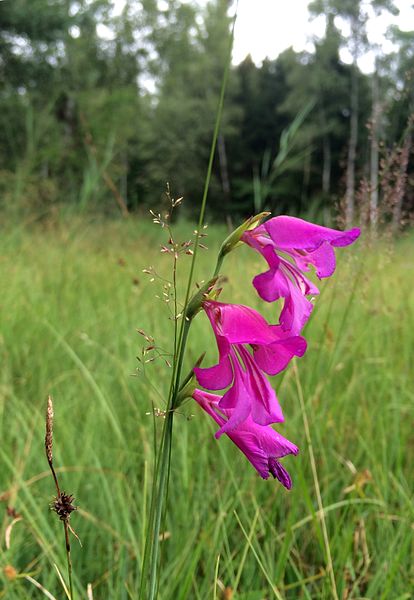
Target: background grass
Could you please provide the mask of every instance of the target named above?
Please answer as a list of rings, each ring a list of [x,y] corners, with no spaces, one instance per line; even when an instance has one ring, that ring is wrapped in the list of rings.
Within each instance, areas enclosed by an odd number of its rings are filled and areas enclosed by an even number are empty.
[[[161,599],[209,599],[332,598],[324,546],[298,396],[298,383],[304,392],[339,598],[409,599],[413,588],[413,425],[412,351],[414,334],[413,241],[411,235],[391,249],[385,240],[370,246],[362,239],[353,249],[338,250],[339,266],[333,279],[321,285],[322,292],[306,331],[310,349],[297,363],[298,381],[293,367],[275,381],[287,422],[278,430],[302,448],[298,457],[284,459],[295,484],[290,494],[273,481],[263,481],[227,438],[215,441],[210,420],[191,402],[176,417],[168,512],[164,529],[160,589]],[[25,575],[29,574],[58,599],[65,597],[53,563],[66,575],[62,526],[48,507],[55,491],[44,453],[44,415],[47,394],[52,394],[55,405],[55,460],[64,490],[75,494],[79,508],[70,521],[83,542],[83,549],[73,540],[76,597],[86,598],[86,585],[91,582],[94,600],[135,598],[143,549],[154,453],[152,406],[162,408],[171,372],[161,359],[146,365],[145,374],[136,372],[143,339],[135,330],[142,327],[163,347],[170,348],[172,326],[166,305],[155,298],[160,286],[141,271],[152,263],[162,275],[169,276],[169,259],[158,252],[164,233],[149,222],[124,222],[98,222],[8,228],[0,240],[2,283],[1,306],[0,457],[0,597],[9,600],[46,597]],[[257,307],[274,320],[277,309],[258,300],[250,283],[252,275],[264,268],[261,258],[245,247],[231,254],[223,270],[228,279],[222,299]],[[206,349],[206,365],[215,360],[215,343],[202,314],[193,325],[186,368]],[[201,254],[196,273],[199,281],[209,276],[224,229],[216,227],[209,230],[208,251]],[[178,224],[177,233],[183,240],[191,236],[192,225]],[[23,518],[12,526],[6,507],[14,508]],[[189,260],[180,257],[180,280],[183,284]]]

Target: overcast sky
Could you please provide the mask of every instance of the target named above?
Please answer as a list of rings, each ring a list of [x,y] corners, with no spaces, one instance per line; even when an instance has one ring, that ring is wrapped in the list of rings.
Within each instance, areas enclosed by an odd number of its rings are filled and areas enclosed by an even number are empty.
[[[239,0],[239,4],[234,43],[233,62],[238,65],[249,53],[258,65],[266,57],[275,58],[284,50],[292,45],[297,52],[312,47],[312,39],[315,35],[319,37],[323,35],[325,23],[323,17],[310,21],[307,9],[309,0]],[[390,52],[392,47],[385,37],[385,33],[388,26],[394,23],[404,30],[414,30],[414,13],[413,0],[395,0],[395,4],[400,10],[400,15],[396,17],[385,15],[377,17],[372,15],[368,22],[368,35],[371,42],[381,45],[385,52]],[[360,60],[360,68],[366,71],[372,70],[373,62],[373,56],[367,55]],[[113,0],[116,12],[120,11],[124,4],[124,0]],[[349,61],[350,57],[344,51],[341,57],[344,61]],[[200,4],[206,4],[208,0],[198,0]],[[161,4],[168,0],[160,0]]]
[[[318,18],[311,21],[307,9],[310,0],[239,0],[239,7],[235,35],[233,60],[237,65],[249,52],[255,62],[261,62],[265,57],[274,58],[285,49],[291,46],[297,51],[311,47],[311,40],[315,35],[319,37],[324,34],[325,18]],[[400,10],[400,14],[397,18],[386,14],[376,17],[373,13],[368,22],[368,35],[371,43],[380,44],[385,52],[392,50],[392,45],[385,38],[386,30],[389,25],[394,23],[404,30],[414,30],[414,10],[412,0],[396,0],[395,4]],[[360,67],[366,71],[372,69],[373,61],[373,56],[366,56],[361,61]],[[351,60],[345,51],[341,58],[346,61]]]

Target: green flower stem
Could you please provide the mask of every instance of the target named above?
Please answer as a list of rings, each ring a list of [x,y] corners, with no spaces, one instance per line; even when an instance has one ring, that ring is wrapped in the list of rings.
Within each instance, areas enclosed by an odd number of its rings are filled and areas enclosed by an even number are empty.
[[[148,528],[148,534],[145,547],[140,586],[139,598],[153,600],[157,594],[157,578],[160,530],[164,502],[168,486],[174,412],[175,405],[178,394],[183,362],[191,321],[185,320],[180,351],[177,359],[175,373],[173,373],[173,384],[171,388],[161,440],[159,453],[155,469]],[[146,595],[147,586],[146,577],[149,568],[149,596]]]
[[[184,325],[182,341],[181,345],[180,352],[177,363],[177,368],[171,404],[170,412],[174,410],[176,406],[176,402],[178,394],[180,387],[180,382],[183,363],[186,346],[188,338],[189,331],[191,326],[192,320],[186,320]]]
[[[222,264],[224,260],[225,255],[221,253],[220,253],[218,257],[216,265],[213,276],[214,277],[218,276],[220,272]]]
[[[157,493],[157,500],[155,510],[155,519],[153,531],[153,540],[151,552],[150,587],[148,599],[152,600],[156,597],[157,589],[157,574],[161,519],[163,512],[163,505],[167,490],[167,486],[169,473],[172,438],[173,420],[174,414],[171,409],[166,416],[166,421],[164,431],[164,438],[162,441],[162,447],[160,457],[161,461],[160,465],[159,482]]]
[[[183,362],[191,321],[186,318],[186,312],[190,298],[196,260],[198,252],[200,235],[203,226],[208,193],[212,172],[214,158],[223,110],[225,92],[229,76],[237,10],[237,5],[229,43],[227,60],[222,82],[209,160],[205,182],[192,260],[187,285],[184,304],[185,308],[176,346],[177,352],[175,358],[167,405],[166,416],[161,438],[160,447],[155,469],[147,536],[142,567],[139,596],[141,600],[153,600],[158,596],[157,576],[160,528],[163,512],[163,507],[168,491],[174,410],[180,387],[180,381]],[[146,595],[147,585],[147,572],[149,568],[149,596]]]
[[[163,444],[166,437],[165,433],[167,425],[167,419],[164,424],[161,440],[159,453],[156,459],[152,486],[150,508],[144,552],[140,580],[139,594],[138,598],[142,600],[146,599],[147,581],[147,573],[149,566],[150,557],[153,556],[155,540],[153,535],[156,510],[156,501],[159,499],[157,487],[161,463],[161,455],[163,451]]]

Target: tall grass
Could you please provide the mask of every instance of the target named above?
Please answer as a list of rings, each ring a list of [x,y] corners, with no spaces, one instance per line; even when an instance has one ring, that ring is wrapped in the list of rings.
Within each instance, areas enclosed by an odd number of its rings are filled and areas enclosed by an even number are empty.
[[[383,241],[369,248],[362,241],[342,255],[335,277],[324,286],[306,333],[310,346],[297,371],[305,402],[324,514],[319,513],[293,367],[275,381],[287,420],[281,432],[301,447],[302,452],[287,465],[295,484],[290,494],[272,481],[263,481],[226,438],[216,442],[211,425],[195,404],[187,404],[176,418],[167,521],[161,544],[160,596],[163,600],[230,598],[243,600],[332,598],[332,586],[326,570],[326,546],[320,519],[324,515],[339,598],[410,599],[414,581],[412,565],[413,503],[412,442],[413,396],[411,369],[414,322],[414,300],[411,282],[413,239],[405,239],[392,252]],[[144,374],[135,372],[142,340],[135,330],[143,327],[163,347],[171,339],[165,305],[155,298],[156,286],[140,270],[152,263],[163,273],[168,273],[167,261],[156,252],[161,235],[154,225],[128,221],[10,230],[0,238],[1,290],[0,469],[0,597],[8,600],[47,597],[25,575],[29,576],[57,599],[65,597],[54,564],[65,573],[65,559],[60,525],[48,507],[54,491],[43,448],[45,400],[51,392],[55,407],[55,457],[62,489],[75,494],[80,509],[72,516],[72,524],[84,544],[81,549],[73,539],[72,552],[76,596],[86,598],[87,583],[92,583],[93,599],[134,599],[144,547],[154,449],[152,406],[162,408],[169,381],[169,369],[160,360],[146,365]],[[229,279],[222,298],[260,307],[249,280],[264,264],[246,248],[232,253],[224,270]],[[215,359],[215,344],[200,316],[192,327],[187,368],[207,349],[206,365]],[[200,252],[196,280],[208,273],[224,230],[212,227],[208,237],[209,252]],[[178,231],[185,240],[193,226],[179,223]],[[23,516],[10,528],[13,517],[6,513],[7,506]],[[184,283],[189,265],[183,260],[179,277]],[[163,426],[161,418],[155,420],[158,434]],[[265,306],[269,318],[276,307]]]

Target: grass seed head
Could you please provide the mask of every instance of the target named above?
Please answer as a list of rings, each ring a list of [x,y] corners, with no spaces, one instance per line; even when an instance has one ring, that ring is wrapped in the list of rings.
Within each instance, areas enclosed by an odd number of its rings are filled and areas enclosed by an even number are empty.
[[[55,498],[52,504],[52,509],[59,516],[60,520],[64,521],[68,521],[73,511],[77,510],[77,508],[73,503],[75,499],[73,495],[67,494],[65,492],[61,492],[60,495]]]
[[[54,415],[53,408],[53,403],[50,394],[48,397],[46,415],[46,425],[45,446],[47,458],[49,463],[52,463],[53,459],[53,419]]]

